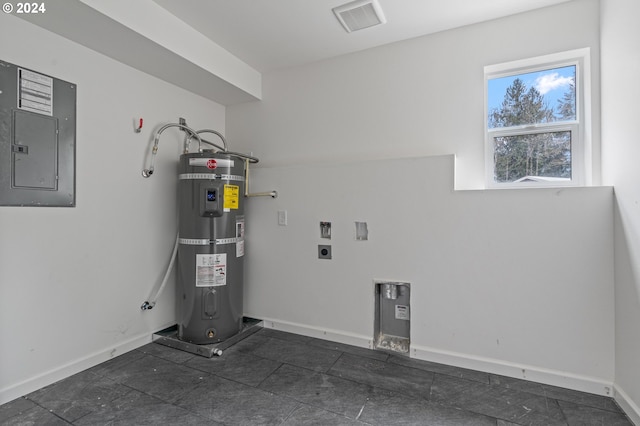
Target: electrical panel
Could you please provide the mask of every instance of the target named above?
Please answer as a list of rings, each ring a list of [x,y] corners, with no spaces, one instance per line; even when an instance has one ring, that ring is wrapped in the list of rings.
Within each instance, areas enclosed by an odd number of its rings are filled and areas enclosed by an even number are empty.
[[[0,206],[75,206],[75,144],[76,122],[76,85],[65,81],[0,60]]]

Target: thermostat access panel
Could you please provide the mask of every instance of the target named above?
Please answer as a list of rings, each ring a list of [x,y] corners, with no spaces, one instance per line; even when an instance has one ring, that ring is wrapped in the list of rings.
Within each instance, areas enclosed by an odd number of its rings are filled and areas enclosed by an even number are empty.
[[[75,206],[75,137],[76,115],[76,85],[0,60],[0,205],[9,206]]]

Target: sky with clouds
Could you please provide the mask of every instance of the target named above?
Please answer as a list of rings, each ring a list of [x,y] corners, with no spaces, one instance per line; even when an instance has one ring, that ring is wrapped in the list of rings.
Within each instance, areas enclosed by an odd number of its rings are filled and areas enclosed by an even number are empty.
[[[545,95],[551,91],[561,89],[563,94],[566,91],[574,80],[573,76],[563,76],[558,72],[551,72],[553,73],[544,74],[536,78],[534,86],[541,93],[539,94]]]
[[[520,78],[528,88],[535,87],[543,96],[548,107],[557,108],[558,100],[562,98],[564,94],[575,80],[575,65],[558,68],[492,79],[488,80],[487,92],[488,110],[490,111],[501,106],[503,100],[507,89],[513,82],[516,78]]]

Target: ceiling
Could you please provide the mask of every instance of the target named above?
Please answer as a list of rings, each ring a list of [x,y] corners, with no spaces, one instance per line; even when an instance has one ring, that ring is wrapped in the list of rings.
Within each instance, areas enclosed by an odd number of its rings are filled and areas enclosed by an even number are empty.
[[[232,105],[262,99],[262,74],[275,70],[304,64],[428,34],[575,0],[378,0],[386,18],[386,24],[347,33],[333,14],[332,8],[348,2],[343,0],[137,0],[132,2],[101,0],[59,0],[48,6],[46,14],[19,14],[15,16],[158,78],[224,105]]]
[[[571,0],[378,0],[387,20],[386,24],[350,33],[346,32],[332,13],[332,8],[348,2],[347,0],[152,0],[157,4],[256,70],[262,73],[281,68],[299,65],[394,42],[557,4]]]

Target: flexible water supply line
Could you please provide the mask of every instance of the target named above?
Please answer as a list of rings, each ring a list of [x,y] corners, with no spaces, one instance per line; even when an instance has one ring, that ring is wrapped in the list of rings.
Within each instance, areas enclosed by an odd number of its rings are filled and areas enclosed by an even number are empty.
[[[172,270],[177,256],[177,252],[179,244],[179,233],[176,237],[176,241],[173,250],[170,261],[161,284],[157,291],[150,294],[148,300],[144,302],[141,306],[141,310],[148,310],[152,309],[155,305],[158,297],[161,293],[168,281],[170,274],[171,270]]]
[[[157,153],[160,136],[167,128],[178,127],[188,133],[194,137],[202,144],[202,140],[195,130],[185,125],[176,123],[170,123],[163,126],[157,130],[154,139],[154,145],[152,149],[151,161],[148,169],[143,169],[142,174],[143,177],[148,178],[153,174],[154,170],[155,157]],[[191,138],[187,139],[189,140],[185,140],[184,152],[188,154],[188,142]]]
[[[254,164],[259,162],[259,159],[247,154],[229,151],[226,139],[222,134],[214,130],[210,129],[203,129],[195,132],[199,135],[206,132],[213,133],[220,137],[223,143],[223,148],[218,145],[205,139],[201,138],[201,142],[208,144],[218,149],[220,153],[226,154],[239,157],[249,161],[250,163]],[[202,150],[200,147],[200,153]]]
[[[196,131],[197,136],[198,135],[202,133],[212,133],[216,135],[221,139],[223,143],[223,147],[221,147],[207,140],[201,139],[200,140],[200,141],[208,144],[213,146],[221,151],[227,152],[227,143],[225,138],[222,134],[215,130],[211,129],[203,129]],[[202,152],[202,148],[200,144],[199,148],[200,152]],[[190,135],[189,139],[189,143],[192,137]]]
[[[220,151],[222,152],[226,151],[223,148],[218,145],[203,138],[201,138],[202,142],[206,144],[210,145],[214,147]],[[203,150],[201,146],[199,146],[199,152],[203,152]]]

